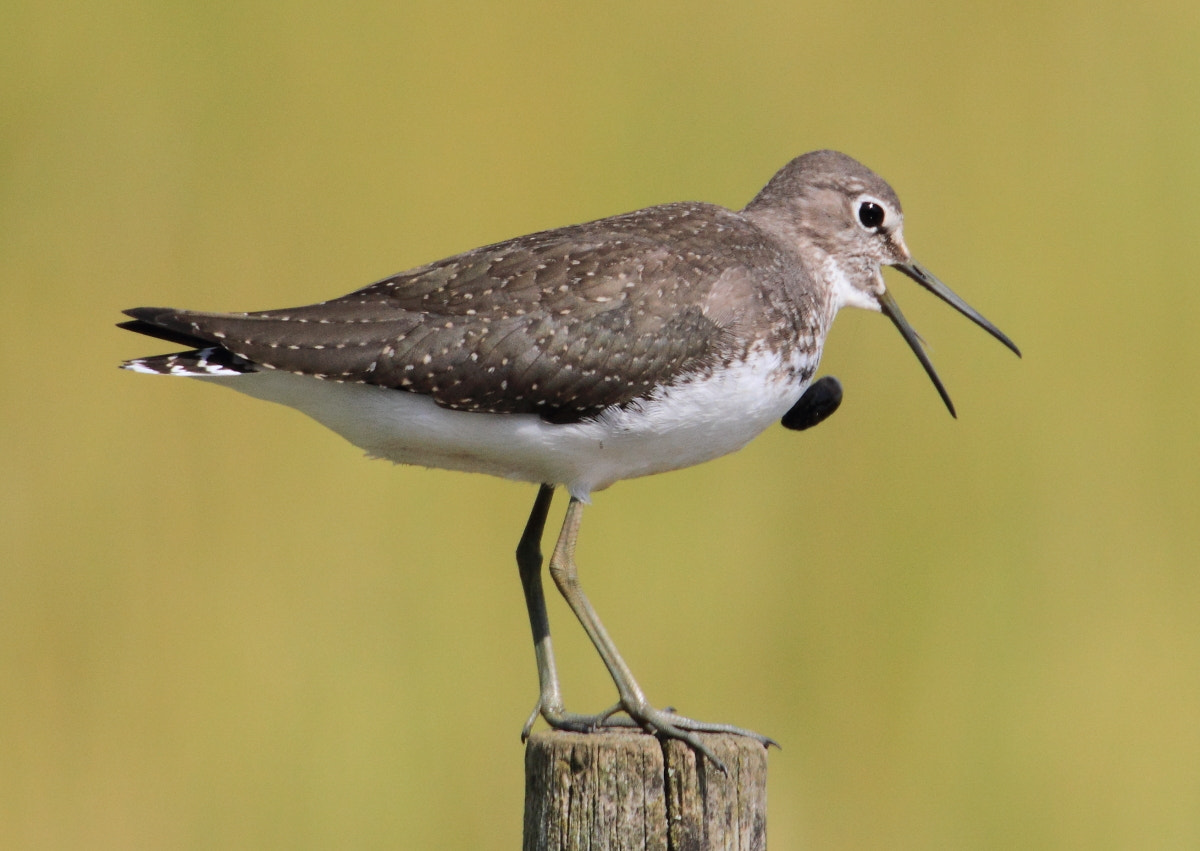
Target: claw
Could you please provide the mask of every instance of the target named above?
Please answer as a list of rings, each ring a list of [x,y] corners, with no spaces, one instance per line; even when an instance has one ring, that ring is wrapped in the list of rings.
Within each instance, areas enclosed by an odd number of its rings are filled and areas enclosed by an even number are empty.
[[[521,740],[522,744],[526,743],[530,735],[533,726],[537,719],[542,713],[542,702],[540,697],[532,711],[523,726],[521,732]]]
[[[726,724],[702,722],[677,714],[672,707],[660,710],[648,705],[629,707],[619,703],[595,715],[581,715],[543,708],[540,699],[534,713],[522,731],[522,741],[526,740],[533,721],[540,714],[552,729],[585,733],[606,730],[639,730],[660,738],[680,740],[707,759],[723,774],[728,775],[727,767],[696,734],[704,733],[738,735],[753,739],[766,747],[781,747],[775,740],[752,731]]]

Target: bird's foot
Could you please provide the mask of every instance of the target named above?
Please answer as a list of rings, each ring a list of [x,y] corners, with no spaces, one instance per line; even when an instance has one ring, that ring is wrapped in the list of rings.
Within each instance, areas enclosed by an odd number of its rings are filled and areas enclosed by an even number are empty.
[[[753,739],[766,747],[779,747],[778,743],[766,736],[733,725],[697,721],[676,713],[672,707],[658,709],[646,703],[627,705],[621,702],[598,714],[586,715],[565,712],[558,708],[545,706],[540,699],[522,730],[522,741],[526,740],[535,721],[540,715],[552,729],[572,732],[589,733],[603,730],[626,729],[638,729],[661,738],[680,740],[712,762],[723,774],[728,774],[725,765],[696,734],[709,733],[737,735]]]
[[[602,729],[621,726],[626,727],[636,726],[627,719],[616,719],[625,723],[613,723],[613,715],[623,709],[619,703],[599,714],[585,715],[567,712],[558,707],[552,707],[539,700],[530,714],[522,729],[521,736],[522,743],[527,740],[534,724],[540,715],[552,729],[570,732],[589,733]]]

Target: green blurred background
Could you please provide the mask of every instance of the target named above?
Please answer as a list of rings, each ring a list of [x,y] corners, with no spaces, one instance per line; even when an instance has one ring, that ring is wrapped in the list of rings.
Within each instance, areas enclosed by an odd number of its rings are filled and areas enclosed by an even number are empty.
[[[1200,848],[1200,571],[1196,226],[1200,181],[1200,5],[1188,2],[1010,4],[807,2],[297,4],[140,2],[38,4],[24,0],[0,6],[0,285],[3,289],[0,463],[0,846],[6,849],[517,848],[524,777],[518,733],[537,689],[513,550],[535,492],[532,486],[372,462],[301,415],[205,385],[118,372],[118,361],[171,348],[115,330],[120,308],[146,304],[242,311],[309,303],[478,244],[665,201],[699,198],[739,207],[791,156],[822,146],[846,150],[891,180],[903,200],[914,254],[1019,343],[1024,361],[898,275],[889,278],[960,408],[953,421],[900,338],[880,315],[847,311],[836,324],[822,368],[845,382],[847,401],[833,420],[808,434],[774,428],[741,453],[689,471],[614,486],[587,513],[579,556],[584,584],[652,699],[702,718],[739,723],[772,735],[769,835],[773,849]],[[570,709],[595,710],[612,700],[612,686],[562,604],[551,606]]]

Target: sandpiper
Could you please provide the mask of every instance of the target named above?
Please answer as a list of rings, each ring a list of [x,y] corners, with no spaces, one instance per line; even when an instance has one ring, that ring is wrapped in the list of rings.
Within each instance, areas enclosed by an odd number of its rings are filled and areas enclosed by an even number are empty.
[[[592,494],[621,480],[687,467],[734,452],[779,419],[792,428],[809,427],[830,414],[841,398],[837,381],[812,382],[833,317],[845,305],[881,311],[894,323],[923,366],[953,416],[955,410],[924,349],[883,282],[881,266],[891,265],[957,309],[1019,355],[1013,342],[914,260],[904,242],[902,207],[891,186],[869,169],[838,151],[816,151],[789,161],[740,213],[708,203],[674,203],[495,243],[389,277],[342,297],[304,307],[248,313],[215,313],[159,308],[132,308],[121,327],[188,347],[186,352],[129,360],[122,367],[138,372],[195,377],[299,409],[373,455],[400,463],[496,475],[541,485],[516,553],[534,639],[540,692],[522,736],[540,715],[554,728],[579,731],[631,726],[685,741],[720,766],[695,733],[729,732],[771,740],[730,725],[699,722],[650,704],[579,585],[574,553],[583,508]],[[604,712],[585,716],[564,710],[542,588],[540,542],[554,490],[561,484],[571,496],[548,570],[601,657],[618,689],[619,703]]]

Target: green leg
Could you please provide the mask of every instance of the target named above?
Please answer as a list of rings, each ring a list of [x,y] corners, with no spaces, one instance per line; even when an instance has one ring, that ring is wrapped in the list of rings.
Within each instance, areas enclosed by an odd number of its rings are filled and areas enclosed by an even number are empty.
[[[550,573],[557,587],[587,633],[614,681],[620,697],[619,708],[629,716],[629,720],[611,717],[613,710],[594,716],[570,716],[562,726],[573,729],[579,721],[590,721],[592,728],[605,727],[637,726],[661,736],[679,739],[707,757],[724,772],[724,766],[694,734],[700,732],[727,733],[751,737],[765,745],[775,744],[767,737],[730,725],[700,722],[651,706],[584,593],[580,584],[574,554],[584,504],[572,496],[568,506],[565,520],[550,562]],[[543,677],[541,712],[551,726],[560,727],[546,712],[547,694],[558,699],[557,684],[549,691]],[[530,607],[531,622],[535,622],[535,642],[538,634],[532,603]],[[541,618],[545,619],[544,602],[541,602]],[[539,672],[542,668],[543,654],[539,653]],[[540,600],[540,579],[536,590]],[[548,651],[548,629],[546,629],[546,646]]]

